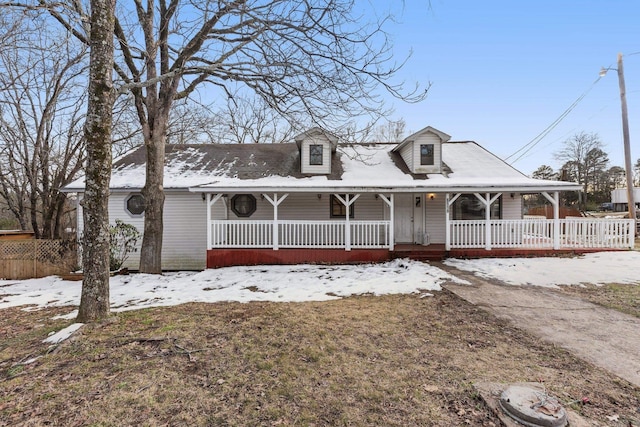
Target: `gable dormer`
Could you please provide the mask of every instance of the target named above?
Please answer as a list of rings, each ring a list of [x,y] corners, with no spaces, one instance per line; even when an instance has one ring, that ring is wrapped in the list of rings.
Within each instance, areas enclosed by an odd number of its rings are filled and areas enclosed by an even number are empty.
[[[406,138],[391,151],[398,152],[411,172],[417,174],[427,174],[442,173],[442,144],[448,141],[452,137],[430,126],[428,126],[423,129],[411,135]]]
[[[318,175],[329,174],[331,173],[332,154],[337,150],[337,138],[317,127],[315,127],[295,137],[296,143],[299,149],[301,162],[300,166],[302,174]]]

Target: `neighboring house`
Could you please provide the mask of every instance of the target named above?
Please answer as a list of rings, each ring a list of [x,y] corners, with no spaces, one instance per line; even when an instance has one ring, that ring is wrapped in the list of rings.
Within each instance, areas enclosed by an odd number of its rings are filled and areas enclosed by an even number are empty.
[[[337,139],[315,127],[297,137],[294,144],[236,144],[170,145],[166,147],[163,269],[197,269],[227,265],[283,263],[372,261],[388,259],[403,250],[415,251],[437,249],[442,253],[469,250],[493,251],[506,248],[547,250],[588,247],[629,247],[628,221],[610,221],[618,228],[592,227],[593,222],[558,220],[559,191],[580,191],[579,184],[528,178],[474,142],[449,142],[449,135],[428,126],[398,143],[338,144]],[[141,147],[114,161],[109,205],[111,222],[118,218],[143,230],[144,201],[140,193],[145,178],[145,149]],[[522,219],[522,194],[543,194],[555,208],[555,219]],[[66,187],[67,192],[83,192],[84,184],[82,178]],[[132,255],[129,267],[136,268],[139,259]]]
[[[613,211],[619,212],[623,212],[628,210],[628,192],[626,187],[612,190],[611,195],[611,207]],[[640,187],[633,187],[633,196],[636,208],[640,207]]]

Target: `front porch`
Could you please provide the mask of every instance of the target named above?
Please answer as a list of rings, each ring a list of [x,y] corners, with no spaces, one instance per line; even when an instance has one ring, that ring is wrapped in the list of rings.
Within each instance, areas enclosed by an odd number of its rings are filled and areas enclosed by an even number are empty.
[[[560,253],[591,252],[597,250],[618,250],[634,248],[634,220],[622,219],[575,218],[558,219],[558,194],[542,193],[553,203],[555,218],[492,219],[492,206],[502,193],[473,194],[484,206],[485,219],[452,219],[453,205],[462,193],[428,194],[409,194],[411,223],[416,222],[413,242],[399,241],[408,235],[399,231],[401,209],[395,194],[368,194],[369,206],[382,203],[376,214],[382,219],[354,219],[350,212],[360,194],[334,194],[345,207],[342,218],[297,220],[290,218],[292,211],[300,211],[299,203],[287,205],[289,218],[279,219],[279,208],[289,194],[261,194],[262,201],[272,208],[271,219],[214,218],[211,209],[218,200],[227,205],[228,196],[221,194],[207,195],[208,212],[207,225],[207,267],[248,264],[273,264],[375,262],[402,257],[434,261],[449,256],[528,256]],[[307,204],[322,202],[322,195],[318,194],[307,198]],[[372,216],[370,207],[366,212],[360,208],[359,214]],[[428,233],[429,229],[436,232],[436,238]]]
[[[260,264],[380,262],[394,258],[408,258],[420,260],[439,260],[449,257],[485,257],[540,256],[563,253],[581,253],[605,250],[626,250],[634,247],[633,221],[625,219],[606,219],[575,218],[559,220],[533,219],[477,221],[449,221],[446,243],[414,244],[391,244],[392,229],[390,221],[340,221],[336,222],[318,221],[284,221],[276,223],[272,221],[210,221],[211,245],[207,252],[207,268],[235,265]]]

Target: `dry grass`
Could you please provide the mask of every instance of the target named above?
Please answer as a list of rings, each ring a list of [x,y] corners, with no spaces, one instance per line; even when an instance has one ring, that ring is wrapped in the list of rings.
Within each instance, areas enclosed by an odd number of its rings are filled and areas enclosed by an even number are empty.
[[[569,286],[563,286],[558,289],[562,292],[574,295],[594,303],[626,313],[640,318],[640,286],[627,284],[609,284],[602,286],[591,285]]]
[[[550,347],[444,291],[426,299],[415,295],[376,297],[365,296],[320,303],[249,303],[194,304],[121,313],[101,325],[85,327],[78,338],[67,342],[30,365],[20,365],[29,356],[46,353],[46,346],[40,342],[50,330],[64,327],[70,322],[49,320],[60,308],[28,313],[17,309],[2,310],[2,341],[0,345],[0,425],[96,425],[192,425],[409,426],[500,425],[496,417],[487,409],[472,387],[474,381],[516,382],[544,380],[548,389],[565,401],[588,397],[592,403],[573,407],[599,425],[639,425],[640,390],[554,347]],[[619,421],[608,421],[607,416],[618,415]]]

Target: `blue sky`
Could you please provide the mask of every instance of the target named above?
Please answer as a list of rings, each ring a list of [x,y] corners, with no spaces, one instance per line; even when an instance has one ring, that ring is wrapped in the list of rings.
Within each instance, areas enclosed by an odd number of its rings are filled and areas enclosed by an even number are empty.
[[[562,148],[562,142],[578,132],[597,133],[605,144],[612,165],[624,166],[620,102],[617,73],[612,70],[594,85],[601,67],[616,67],[617,52],[623,53],[633,162],[640,157],[640,37],[640,0],[542,0],[532,1],[510,0],[405,0],[370,0],[379,14],[389,9],[399,21],[387,28],[393,35],[394,50],[400,59],[412,50],[412,56],[397,77],[410,84],[417,81],[423,84],[432,83],[427,99],[419,104],[407,104],[393,99],[394,119],[405,118],[409,132],[429,125],[451,135],[453,140],[474,140],[504,159],[538,136],[586,91],[591,90],[569,115],[545,137],[524,157],[512,165],[528,174],[544,163],[556,168],[561,166],[552,154]]]

